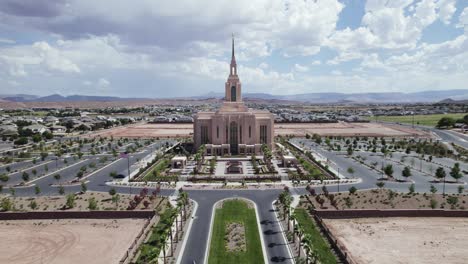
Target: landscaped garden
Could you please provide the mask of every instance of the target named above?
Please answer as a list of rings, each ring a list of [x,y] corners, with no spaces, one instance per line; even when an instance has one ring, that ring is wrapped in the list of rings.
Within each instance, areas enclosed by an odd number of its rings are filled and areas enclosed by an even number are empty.
[[[295,217],[297,224],[299,228],[295,228],[296,230],[300,230],[301,236],[303,236],[302,243],[304,244],[310,259],[317,261],[320,263],[325,263],[330,264],[337,263],[337,259],[333,253],[329,244],[321,234],[318,228],[311,217],[304,208],[297,208],[294,212]]]
[[[213,221],[210,249],[208,263],[213,264],[221,263],[226,264],[233,263],[237,264],[242,263],[263,263],[264,261],[261,242],[257,222],[255,210],[252,204],[242,200],[228,200],[223,202],[215,211],[214,222]]]

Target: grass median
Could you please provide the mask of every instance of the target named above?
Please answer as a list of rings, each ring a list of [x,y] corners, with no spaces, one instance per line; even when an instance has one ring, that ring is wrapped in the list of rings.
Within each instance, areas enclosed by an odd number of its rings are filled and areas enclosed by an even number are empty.
[[[303,227],[305,234],[311,234],[311,240],[312,246],[316,251],[317,255],[320,262],[321,263],[333,264],[337,262],[336,258],[331,249],[329,245],[325,240],[318,229],[313,220],[307,212],[306,209],[301,208],[297,208],[295,211],[298,223]]]
[[[222,264],[256,263],[263,263],[264,261],[262,247],[257,222],[255,210],[253,206],[249,206],[247,202],[242,200],[228,200],[223,202],[222,207],[215,210],[215,214],[212,229],[210,249],[208,263],[213,264],[224,263]],[[228,239],[227,228],[232,223],[241,223],[245,230],[245,250],[235,251],[229,251],[227,243]]]

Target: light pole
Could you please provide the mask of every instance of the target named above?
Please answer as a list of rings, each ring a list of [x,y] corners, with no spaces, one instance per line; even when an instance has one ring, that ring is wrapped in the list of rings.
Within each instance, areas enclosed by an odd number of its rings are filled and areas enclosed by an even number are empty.
[[[340,176],[339,172],[340,168],[338,166],[338,187],[337,185],[338,189],[338,194],[340,191],[340,179],[339,174]]]
[[[443,190],[443,197],[445,197],[445,186],[446,178],[446,174],[444,174]]]

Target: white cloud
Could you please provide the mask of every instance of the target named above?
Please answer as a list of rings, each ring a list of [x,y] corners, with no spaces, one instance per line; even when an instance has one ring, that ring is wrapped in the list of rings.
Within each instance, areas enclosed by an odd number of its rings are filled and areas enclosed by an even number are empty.
[[[457,25],[457,27],[461,27],[465,28],[465,32],[468,32],[468,7],[466,7],[462,12],[459,17],[459,21]]]
[[[13,40],[4,38],[0,38],[0,44],[14,44],[17,43]]]
[[[444,24],[450,24],[450,22],[454,13],[456,12],[456,8],[455,3],[456,5],[456,0],[439,0],[437,3],[437,5],[439,9],[439,17]]]
[[[295,64],[294,67],[294,71],[304,73],[302,72],[306,72],[310,69],[306,66],[304,66],[299,64]]]
[[[97,87],[102,90],[106,89],[110,86],[110,82],[106,79],[104,78],[100,78],[97,82]]]
[[[321,61],[319,60],[314,60],[312,63],[312,65],[321,65]]]

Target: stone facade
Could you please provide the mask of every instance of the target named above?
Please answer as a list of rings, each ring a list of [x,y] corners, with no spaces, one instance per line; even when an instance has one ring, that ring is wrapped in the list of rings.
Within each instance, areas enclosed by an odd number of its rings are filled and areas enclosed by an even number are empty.
[[[198,149],[203,143],[206,147],[206,155],[230,155],[260,153],[262,144],[266,144],[269,148],[273,148],[274,130],[274,115],[267,111],[260,111],[247,108],[242,100],[242,87],[237,72],[237,67],[234,50],[234,38],[232,41],[232,57],[230,65],[230,73],[225,85],[225,96],[223,104],[217,112],[201,112],[197,113],[194,119],[194,138],[195,148]]]

